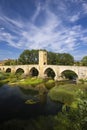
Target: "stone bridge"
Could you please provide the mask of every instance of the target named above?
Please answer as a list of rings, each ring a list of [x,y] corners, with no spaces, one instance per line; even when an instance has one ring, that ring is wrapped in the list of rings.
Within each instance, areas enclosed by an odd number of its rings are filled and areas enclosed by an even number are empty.
[[[87,77],[87,67],[81,66],[70,66],[54,65],[47,65],[47,52],[45,51],[39,51],[39,64],[27,65],[20,65],[4,66],[0,66],[0,71],[7,72],[16,73],[21,70],[22,70],[22,72],[26,75],[31,75],[41,77],[43,78],[46,77],[49,69],[53,71],[55,75],[54,79],[55,78],[57,80],[61,79],[61,76],[64,71],[69,70],[75,72],[75,73],[78,77],[78,79],[86,79]],[[35,72],[35,75],[32,74]]]

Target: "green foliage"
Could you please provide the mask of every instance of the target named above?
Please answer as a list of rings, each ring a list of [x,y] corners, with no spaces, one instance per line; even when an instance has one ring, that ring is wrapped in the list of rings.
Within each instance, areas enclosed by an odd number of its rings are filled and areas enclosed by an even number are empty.
[[[61,112],[60,112],[55,116],[41,116],[33,119],[27,120],[11,120],[4,123],[0,124],[0,129],[3,130],[9,129],[10,130],[23,130],[21,129],[26,130],[86,130],[87,128],[87,100],[86,99],[82,100],[82,101],[78,103],[78,109],[69,108],[67,112],[67,109],[66,109]],[[32,101],[31,102],[32,104]]]
[[[67,53],[64,53],[60,54],[59,60],[59,64],[62,65],[73,65],[74,64],[74,60],[73,56]]]
[[[49,64],[56,65],[57,63],[57,56],[59,56],[55,54],[57,53],[49,52],[48,51],[47,58],[47,63]]]
[[[9,59],[5,61],[4,65],[17,65],[18,63],[17,59],[15,60]]]
[[[38,50],[24,50],[20,55],[18,61],[19,64],[38,64]]]
[[[57,65],[73,65],[74,64],[74,60],[73,56],[67,53],[60,53],[62,54],[52,52],[48,52],[47,58],[47,62],[48,64]],[[38,54],[39,50],[24,50],[20,55],[18,59],[18,64],[38,64],[39,58]]]
[[[74,61],[74,65],[77,66],[81,66],[82,65],[81,61]]]
[[[54,130],[70,130],[72,129],[69,129],[70,121],[66,116],[66,115],[60,112],[54,117],[56,124],[55,122]]]
[[[48,64],[57,65],[73,65],[74,64],[74,60],[73,56],[67,53],[60,53],[62,54],[58,53],[48,52],[48,57],[47,55],[48,60]]]
[[[45,84],[45,87],[48,89],[50,89],[54,87],[55,85],[55,81],[51,79],[52,80],[48,80]]]
[[[59,101],[63,103],[72,107],[75,107],[76,108],[78,103],[81,99],[82,98],[87,97],[87,93],[86,95],[87,90],[87,86],[83,84],[84,85],[77,85],[71,84],[73,85],[67,84],[65,85],[60,85],[53,88],[49,91],[49,95],[51,99],[55,101]]]
[[[87,95],[85,90],[87,90],[87,85],[82,84],[76,85],[71,85],[67,84],[69,85],[62,85],[55,87],[49,91],[54,93],[51,93],[52,99],[54,96],[54,100],[56,97],[57,101],[58,99],[62,101],[66,102],[66,104],[64,104],[62,108],[62,112],[60,112],[55,116],[41,116],[33,119],[27,120],[11,120],[4,123],[0,124],[0,129],[3,130],[9,129],[10,130],[30,130],[28,129],[35,130],[86,130],[87,128]],[[76,97],[78,99],[77,106],[79,107],[67,107],[67,105],[71,105],[70,101],[71,102],[73,102],[72,99],[76,101]],[[32,104],[37,103],[33,100],[28,100],[24,103],[28,104]],[[48,82],[50,83],[54,81],[50,80]],[[34,78],[30,80],[35,80],[35,78]],[[61,96],[62,94],[62,98]]]
[[[87,56],[84,56],[81,61],[81,62],[83,66],[87,66]]]
[[[71,123],[72,130],[74,129],[75,130],[86,130],[87,126],[87,98],[85,99],[83,99],[78,102],[78,109],[71,109],[67,112],[65,112],[66,118],[68,118],[70,121],[70,125]]]
[[[54,88],[50,90],[49,95],[52,100],[62,102],[60,103],[64,103],[68,105],[71,105],[72,103],[75,99],[75,97],[74,93],[68,91],[61,88],[59,89],[56,88],[58,87],[54,87]]]
[[[32,99],[28,99],[30,100],[26,100],[25,103],[26,104],[31,104],[32,105],[37,103],[39,102]]]
[[[43,82],[43,79],[37,78],[27,78],[24,80],[18,81],[18,83],[21,87],[21,84],[23,86],[27,86],[32,85],[30,86],[34,87],[39,84]]]

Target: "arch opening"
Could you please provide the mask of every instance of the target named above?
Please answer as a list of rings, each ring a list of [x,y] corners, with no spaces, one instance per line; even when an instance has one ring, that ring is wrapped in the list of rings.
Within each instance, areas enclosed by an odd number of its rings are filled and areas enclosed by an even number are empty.
[[[44,73],[47,77],[54,79],[55,77],[55,73],[53,69],[49,68],[47,68]]]
[[[74,71],[70,70],[65,70],[61,73],[61,77],[64,79],[72,80],[76,80],[78,77],[78,76]]]
[[[38,70],[34,67],[30,70],[29,75],[33,77],[34,76],[38,76],[39,74]]]
[[[25,71],[21,68],[19,68],[16,70],[16,74],[23,74],[24,72]]]
[[[11,73],[11,68],[7,68],[6,71],[6,73]]]

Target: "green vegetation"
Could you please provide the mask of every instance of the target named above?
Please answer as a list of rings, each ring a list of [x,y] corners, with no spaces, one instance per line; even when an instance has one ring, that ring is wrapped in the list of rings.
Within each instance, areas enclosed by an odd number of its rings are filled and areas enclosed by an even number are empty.
[[[86,98],[82,100],[78,103],[78,109],[74,109],[72,108],[68,109],[68,111],[65,109],[63,109],[61,113],[60,111],[57,115],[53,116],[40,116],[36,118],[28,120],[20,120],[16,119],[14,120],[10,120],[1,124],[0,125],[0,129],[3,130],[8,130],[6,129],[11,130],[86,130],[87,128],[87,98]]]
[[[87,66],[87,56],[84,56],[81,61],[81,63],[83,66]]]
[[[25,104],[31,104],[32,105],[38,103],[40,101],[36,101],[32,99],[28,99],[30,100],[27,100],[26,99]]]
[[[50,89],[54,87],[55,85],[55,81],[51,79],[50,79],[46,82],[45,83],[45,87],[48,89]]]
[[[61,112],[54,116],[41,116],[34,119],[26,120],[14,120],[5,122],[1,124],[0,125],[0,129],[3,130],[30,130],[28,129],[35,130],[86,130],[87,128],[87,85],[87,80],[80,79],[79,82],[80,83],[76,85],[74,84],[69,84],[69,82],[68,80],[57,82],[55,83],[55,81],[51,79],[44,79],[46,80],[40,78],[34,77],[24,77],[23,72],[23,70],[21,70],[21,74],[20,73],[19,74],[20,70],[17,70],[17,74],[5,73],[0,72],[0,86],[3,86],[4,84],[8,84],[12,86],[16,86],[16,85],[20,86],[20,90],[25,94],[30,94],[34,96],[35,96],[39,95],[39,99],[43,102],[43,93],[45,98],[46,97],[46,93],[49,89],[49,93],[48,94],[52,101],[53,100],[54,101],[63,103],[63,106]],[[73,56],[67,53],[61,53],[63,54],[58,53],[48,52],[48,56],[47,59],[48,64],[57,65],[73,65],[73,64],[81,66],[81,65],[86,66],[87,66],[87,56],[83,57],[83,58],[81,61],[75,62]],[[38,64],[38,50],[24,50],[17,60],[9,60],[5,62],[5,65],[9,65],[26,64]],[[76,79],[77,75],[75,73],[67,71],[66,71],[61,75],[68,79],[73,79],[74,76]],[[55,75],[53,71],[48,69],[46,74],[49,78],[50,76],[54,79]],[[37,103],[38,101],[31,99],[25,101],[26,104],[30,104],[32,105]],[[36,75],[36,71],[34,75],[35,76]],[[6,71],[9,72],[10,72],[10,70]]]
[[[20,55],[18,59],[18,63],[21,64],[38,64],[38,60],[39,62],[38,57],[39,57],[38,54],[38,50],[24,50]]]
[[[16,60],[10,59],[4,61],[4,65],[17,65],[17,58]]]
[[[9,79],[7,77],[9,76],[7,75],[9,74],[0,72],[0,86],[1,86],[9,82]]]
[[[73,56],[67,53],[61,53],[63,54],[58,53],[48,52],[47,60],[48,64],[50,64],[55,65],[53,64],[58,65],[73,65],[74,64],[74,60]],[[38,60],[39,62],[38,57],[38,51],[40,50],[24,50],[19,57],[18,62],[18,64],[38,64]]]
[[[43,79],[34,77],[32,78],[28,78],[20,80],[17,82],[15,83],[18,84],[20,86],[27,86],[32,85],[30,86],[34,87],[39,84],[43,82]]]
[[[25,77],[21,74],[19,73],[13,74],[15,73],[0,73],[0,86],[2,86],[2,85],[7,83],[12,86],[18,85],[19,86],[24,86],[25,88],[25,86],[29,87],[30,86],[34,87],[39,84],[44,82],[44,80],[40,78],[34,77],[27,77],[29,76]]]
[[[85,96],[87,91],[87,86],[85,85],[73,85],[67,84],[65,85],[60,85],[53,88],[49,91],[49,95],[52,100],[54,101],[58,101],[63,103],[68,106],[75,107],[79,106],[78,105],[78,101],[81,100],[82,96]]]
[[[47,58],[47,63],[53,65],[70,65],[83,66],[87,66],[87,56],[84,56],[81,61],[75,61],[73,56],[71,54],[67,53],[61,53],[47,52],[48,53]],[[38,55],[39,50],[25,50],[20,54],[19,58],[14,60],[15,59],[9,59],[5,61],[4,60],[4,65],[13,65],[24,64],[22,65],[27,64],[38,64],[39,59],[37,58],[39,58]],[[44,51],[46,51],[45,49]]]
[[[67,53],[63,53],[59,54],[61,53],[48,52],[48,57],[47,55],[48,60],[48,64],[57,65],[73,65],[74,64],[74,60],[73,56]]]
[[[31,77],[33,78],[28,77],[24,78],[22,74],[21,76],[18,72],[16,75],[8,73],[0,73],[0,85],[3,85],[4,83],[8,83],[8,84],[21,86],[20,88],[22,92],[26,94],[30,94],[34,96],[37,96],[39,93],[39,98],[42,100],[41,98],[43,93],[44,93],[48,90],[45,90],[47,88],[49,91],[48,95],[49,95],[52,100],[55,101],[63,103],[62,111],[57,114],[58,115],[52,116],[41,116],[33,119],[25,120],[11,120],[0,124],[0,129],[7,130],[5,129],[12,130],[30,130],[28,129],[35,130],[86,130],[87,128],[87,85],[85,84],[86,80],[81,80],[81,83],[76,85],[77,84],[68,84],[67,85],[68,81],[59,81],[61,82],[56,83],[56,87],[55,85],[55,81],[51,79],[42,79],[35,77]],[[30,99],[28,100],[26,100],[25,103],[26,105],[30,104],[31,105],[38,103],[38,101]],[[44,83],[46,87],[44,90],[44,85]],[[37,89],[31,89],[33,88],[39,88]],[[66,82],[66,84],[64,83]]]
[[[3,64],[8,65],[13,65],[24,64],[22,65],[27,64],[38,64],[39,58],[38,54],[39,50],[24,50],[20,55],[18,59],[14,60],[8,59],[10,60],[5,61],[5,63]],[[71,54],[65,53],[61,53],[47,52],[48,53],[47,58],[47,62],[48,64],[57,65],[73,65],[74,63],[74,58]],[[45,49],[44,51],[46,51]]]

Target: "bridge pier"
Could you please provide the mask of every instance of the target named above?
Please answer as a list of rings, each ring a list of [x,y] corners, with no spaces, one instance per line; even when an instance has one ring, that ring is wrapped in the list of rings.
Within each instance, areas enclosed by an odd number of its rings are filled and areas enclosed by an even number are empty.
[[[45,51],[39,51],[39,64],[35,65],[37,64],[29,65],[19,65],[5,66],[0,66],[0,71],[5,72],[9,72],[6,70],[10,70],[11,68],[11,73],[15,73],[17,70],[18,69],[23,69],[24,73],[24,75],[29,75],[30,72],[33,68],[37,70],[38,74],[38,77],[44,78],[47,77],[46,72],[47,68],[48,69],[54,70],[53,71],[55,75],[54,79],[57,80],[62,80],[63,78],[61,76],[62,72],[69,70],[75,72],[77,75],[79,80],[80,79],[87,79],[87,67],[85,66],[71,66],[57,65],[48,65],[47,62],[47,52]]]
[[[43,66],[39,66],[39,73],[38,77],[43,78],[45,78],[45,75],[43,71]]]
[[[61,77],[61,74],[57,76],[55,76],[54,80],[59,80],[59,81],[64,79]]]

